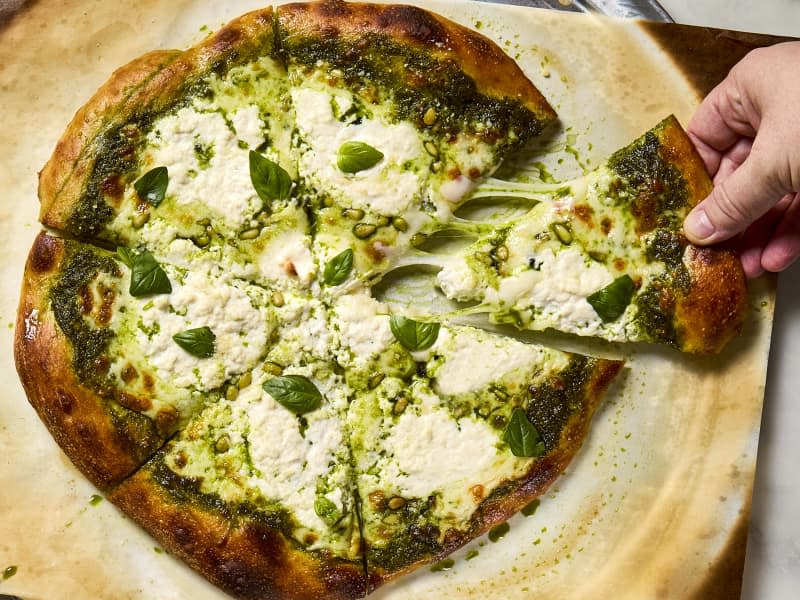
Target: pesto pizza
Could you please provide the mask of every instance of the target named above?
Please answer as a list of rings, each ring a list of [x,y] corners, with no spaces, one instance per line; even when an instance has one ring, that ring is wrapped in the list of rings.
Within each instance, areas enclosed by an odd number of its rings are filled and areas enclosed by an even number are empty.
[[[551,183],[494,177],[505,158],[520,152],[557,119],[553,109],[517,65],[491,41],[438,15],[410,6],[328,2],[271,7],[245,14],[188,51],[154,51],[121,68],[75,115],[40,175],[41,222],[49,229],[36,237],[25,268],[15,341],[16,364],[29,400],[67,456],[109,498],[164,546],[224,590],[239,598],[357,598],[427,563],[436,562],[530,504],[565,469],[587,435],[593,413],[623,364],[517,339],[488,321],[617,341],[666,343],[686,352],[718,352],[734,335],[743,320],[745,285],[738,259],[730,250],[693,248],[681,234],[682,216],[711,189],[702,163],[675,119],[668,119],[579,180]],[[449,313],[381,301],[373,288],[392,270],[416,265],[437,268],[436,286],[458,305]],[[463,218],[460,208],[485,197],[523,199],[527,210],[502,222]],[[474,241],[454,252],[437,252],[436,235],[452,230]],[[487,314],[486,323],[463,324],[462,314]]]

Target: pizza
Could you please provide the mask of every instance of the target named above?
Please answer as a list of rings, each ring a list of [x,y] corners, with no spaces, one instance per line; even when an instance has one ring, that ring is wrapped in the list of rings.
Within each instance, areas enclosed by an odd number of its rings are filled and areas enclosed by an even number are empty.
[[[121,68],[75,115],[40,174],[41,231],[26,262],[16,332],[14,359],[29,400],[60,446],[82,473],[165,548],[232,595],[242,598],[354,598],[447,555],[527,507],[565,470],[588,434],[592,416],[624,364],[519,339],[489,322],[622,342],[655,342],[686,352],[719,352],[738,330],[744,315],[746,287],[737,256],[729,249],[692,247],[681,234],[682,216],[711,189],[701,161],[675,119],[670,117],[590,173],[569,182],[549,182],[524,171],[505,181],[494,176],[558,119],[553,109],[520,68],[491,41],[438,15],[412,6],[356,4],[330,1],[261,9],[240,17],[189,50],[152,52]],[[451,313],[381,301],[373,289],[394,270],[417,265],[436,269],[436,287],[455,304]],[[466,219],[461,209],[485,198],[516,198],[526,209],[501,220]],[[437,252],[436,235],[455,231],[474,240],[453,252]]]

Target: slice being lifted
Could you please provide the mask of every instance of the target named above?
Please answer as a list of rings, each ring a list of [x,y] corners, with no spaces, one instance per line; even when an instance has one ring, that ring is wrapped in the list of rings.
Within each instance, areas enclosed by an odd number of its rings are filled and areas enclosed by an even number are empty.
[[[733,251],[716,248],[698,248],[689,244],[681,230],[686,213],[709,193],[711,185],[700,158],[676,120],[672,116],[628,146],[616,152],[607,163],[581,179],[561,184],[513,184],[491,179],[477,188],[474,197],[515,195],[539,201],[525,216],[496,226],[459,256],[446,260],[437,280],[447,296],[458,301],[480,301],[479,311],[487,311],[495,322],[510,322],[521,328],[540,330],[548,328],[615,341],[645,341],[670,344],[685,352],[719,352],[738,331],[744,316],[746,286],[739,259]]]

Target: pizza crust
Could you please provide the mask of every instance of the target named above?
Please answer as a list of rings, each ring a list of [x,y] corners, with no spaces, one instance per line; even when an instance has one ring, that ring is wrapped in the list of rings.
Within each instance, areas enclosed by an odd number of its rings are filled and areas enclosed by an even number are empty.
[[[336,39],[358,48],[360,41],[372,35],[384,37],[425,53],[440,61],[453,61],[473,80],[481,93],[494,98],[506,98],[519,101],[535,115],[537,119],[545,123],[555,120],[556,114],[547,101],[512,59],[505,54],[494,42],[471,30],[424,9],[407,5],[387,5],[363,3],[348,3],[341,0],[327,0],[322,2],[285,4],[276,8],[279,30],[289,46],[294,39]]]
[[[179,557],[215,584],[238,598],[258,600],[265,598],[291,598],[301,600],[317,600],[321,598],[340,600],[363,597],[367,590],[363,565],[360,561],[349,562],[320,552],[310,554],[269,524],[247,513],[237,514],[221,503],[202,502],[190,488],[191,481],[170,486],[168,481],[160,480],[151,464],[124,481],[110,493],[109,499],[146,530],[170,552]]]
[[[44,225],[83,237],[97,237],[99,231],[80,231],[71,221],[87,190],[99,153],[103,151],[103,135],[138,118],[146,118],[166,109],[179,99],[194,82],[213,69],[225,71],[232,66],[256,55],[271,55],[274,50],[272,6],[243,15],[232,21],[201,43],[185,51],[165,51],[148,54],[115,72],[110,79],[75,116],[59,142],[52,156],[40,174],[39,197],[41,203],[40,220]],[[123,185],[110,178],[102,183],[103,200],[113,204],[121,199]],[[130,159],[130,150],[123,148],[118,160]]]
[[[165,438],[158,432],[152,420],[120,405],[110,408],[110,402],[80,382],[73,368],[73,351],[70,343],[56,322],[50,306],[50,290],[57,278],[66,256],[65,241],[42,232],[35,240],[26,264],[15,332],[14,354],[18,372],[29,401],[65,453],[89,480],[100,489],[106,489],[129,475],[149,458],[163,443]]]
[[[485,533],[495,526],[506,521],[537,497],[541,496],[566,468],[580,448],[587,434],[591,420],[605,393],[624,365],[623,361],[596,359],[590,359],[582,371],[583,383],[578,394],[565,400],[572,412],[561,430],[558,446],[539,459],[532,462],[527,472],[519,478],[499,485],[477,508],[470,519],[468,527],[463,529],[448,529],[434,554],[420,556],[408,555],[401,560],[404,566],[390,570],[370,560],[369,551],[367,555],[367,568],[371,591],[384,584],[417,569],[424,564],[441,560],[470,541]],[[537,402],[534,395],[532,403]]]
[[[747,284],[738,254],[733,250],[724,246],[698,247],[689,244],[684,255],[684,263],[689,273],[691,281],[688,292],[676,294],[673,322],[677,337],[677,345],[682,352],[699,353],[719,353],[740,330],[744,321],[747,299]],[[688,194],[687,203],[687,212],[709,195],[713,187],[702,159],[675,117],[671,115],[661,126],[658,134],[660,145],[659,152],[666,162],[676,167],[685,181]]]

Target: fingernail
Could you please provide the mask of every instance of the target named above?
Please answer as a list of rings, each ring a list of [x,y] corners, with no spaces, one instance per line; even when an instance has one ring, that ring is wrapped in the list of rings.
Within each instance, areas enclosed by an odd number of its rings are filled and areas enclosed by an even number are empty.
[[[712,236],[716,231],[714,226],[709,219],[705,211],[701,208],[697,208],[690,213],[687,218],[685,224],[685,228],[691,235],[700,240],[704,240]]]

